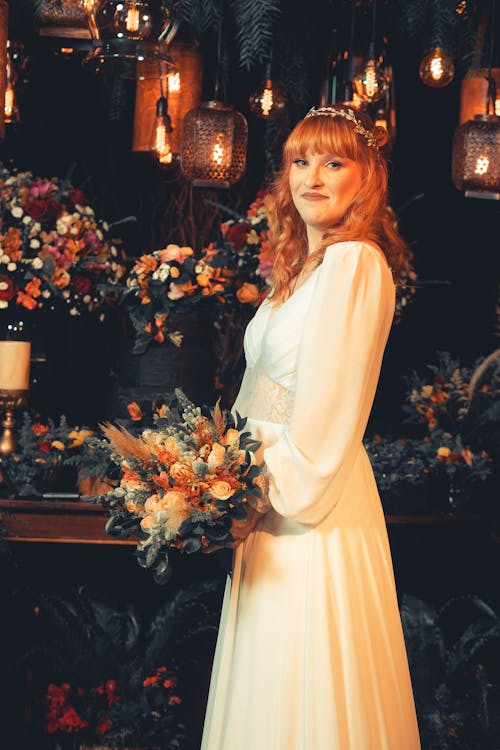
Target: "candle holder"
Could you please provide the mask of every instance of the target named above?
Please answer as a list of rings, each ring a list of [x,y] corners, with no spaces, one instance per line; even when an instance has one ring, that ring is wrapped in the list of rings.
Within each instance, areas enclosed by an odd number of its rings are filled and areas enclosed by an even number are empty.
[[[6,456],[13,452],[15,448],[15,441],[13,432],[13,428],[15,424],[14,413],[16,409],[26,404],[27,400],[28,390],[0,389],[0,408],[5,411],[5,419],[0,423],[4,429],[0,439],[0,455]]]

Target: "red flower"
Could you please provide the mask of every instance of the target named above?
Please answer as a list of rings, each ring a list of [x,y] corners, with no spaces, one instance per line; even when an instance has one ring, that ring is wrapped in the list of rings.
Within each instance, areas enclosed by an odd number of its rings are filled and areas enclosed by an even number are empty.
[[[227,232],[226,241],[233,244],[233,249],[237,251],[241,250],[246,245],[247,235],[251,229],[251,225],[246,222],[239,222],[230,226]]]
[[[108,732],[111,727],[112,722],[109,716],[103,716],[97,723],[96,731],[99,736],[102,736]]]
[[[72,285],[76,292],[82,296],[88,293],[92,285],[91,281],[88,277],[82,276],[75,276],[72,282]]]
[[[5,301],[9,301],[15,296],[16,292],[16,288],[13,282],[8,276],[4,274],[0,274],[0,300]]]
[[[51,222],[57,219],[62,209],[62,205],[57,201],[51,198],[46,200],[35,198],[30,198],[25,205],[25,211],[33,219],[41,223],[47,222]]]
[[[45,453],[50,452],[51,446],[51,442],[49,441],[43,440],[45,441],[39,441],[36,446],[37,450],[38,450]]]
[[[70,201],[74,204],[83,204],[85,200],[85,196],[82,190],[76,188],[69,191],[68,197]]]

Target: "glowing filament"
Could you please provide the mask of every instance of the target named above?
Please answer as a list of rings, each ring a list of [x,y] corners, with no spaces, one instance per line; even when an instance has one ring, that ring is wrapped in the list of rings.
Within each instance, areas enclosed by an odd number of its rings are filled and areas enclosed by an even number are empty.
[[[179,72],[175,72],[168,75],[168,89],[170,93],[175,92],[180,92],[180,77]]]
[[[7,85],[5,93],[5,105],[4,109],[5,117],[6,121],[9,122],[13,116],[15,105],[15,94],[14,89],[10,81]]]
[[[224,149],[220,142],[221,137],[222,139],[222,134],[218,134],[213,150],[212,158],[215,163],[220,167],[223,163],[224,153]]]
[[[164,158],[170,153],[170,162],[171,160],[171,149],[169,141],[168,134],[167,126],[163,123],[159,123],[156,127],[155,134],[155,143],[154,147],[160,158],[160,162]]]
[[[378,90],[378,86],[376,70],[375,65],[371,60],[367,65],[365,71],[366,78],[365,81],[365,86],[366,94],[370,99],[376,94]]]
[[[438,80],[442,78],[443,74],[443,61],[441,57],[434,57],[430,63],[430,69],[431,75],[434,80]]]
[[[266,87],[263,92],[261,99],[261,106],[263,116],[268,116],[273,106],[273,92],[271,88]]]
[[[132,32],[136,32],[139,30],[140,14],[139,10],[134,6],[127,9],[126,23],[126,27],[127,31]]]
[[[489,158],[486,156],[479,156],[476,162],[475,171],[474,169],[475,174],[481,175],[485,174],[488,170],[489,166]]]
[[[496,116],[500,116],[500,98],[497,98],[495,101],[495,114]]]

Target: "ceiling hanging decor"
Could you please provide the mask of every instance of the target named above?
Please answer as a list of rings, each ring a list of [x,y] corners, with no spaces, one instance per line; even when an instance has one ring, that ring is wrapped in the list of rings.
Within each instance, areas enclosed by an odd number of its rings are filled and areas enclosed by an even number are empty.
[[[496,92],[496,81],[492,74],[494,55],[495,23],[495,12],[496,0],[492,0],[490,12],[490,33],[489,62],[484,113],[475,115],[473,119],[459,125],[455,132],[453,141],[452,174],[453,183],[457,189],[464,192],[465,197],[484,198],[500,200],[500,116],[495,114]]]
[[[375,55],[376,32],[376,19],[377,5],[376,0],[372,0],[372,31],[367,60],[363,64],[362,68],[354,77],[352,82],[354,91],[363,102],[376,102],[382,99],[389,86],[389,81],[382,65],[381,64],[382,60]]]
[[[181,19],[171,10],[150,0],[142,2],[138,0],[83,0],[93,46],[83,61],[83,66],[95,73],[110,71],[124,78],[133,79],[159,78],[155,67],[161,65],[162,75],[166,75],[175,67],[170,55],[169,46],[177,32]]]
[[[172,130],[170,137],[170,142],[173,155],[173,163],[177,162],[181,149],[182,127],[183,119],[187,112],[200,104],[202,96],[202,57],[200,51],[195,45],[181,42],[173,42],[170,46],[170,52],[175,68],[163,78],[168,100],[168,112],[170,117]],[[150,150],[150,140],[152,123],[155,116],[159,89],[158,66],[153,63],[148,66],[153,68],[148,76],[137,80],[135,103],[133,143],[132,151],[137,152],[146,152]],[[155,70],[157,75],[156,79],[152,77]]]
[[[265,78],[249,97],[249,106],[252,113],[261,119],[268,121],[273,120],[281,116],[285,110],[286,102],[285,92],[282,86],[273,79],[271,74],[272,66],[270,61],[267,66]]]
[[[434,88],[440,88],[446,86],[453,80],[455,71],[453,57],[444,49],[440,47],[434,47],[426,52],[423,57],[419,66],[419,74],[420,78],[425,85]]]
[[[6,0],[0,0],[0,102],[5,102],[5,97],[7,81],[7,48],[8,32],[9,10]],[[0,106],[0,138],[4,138],[5,134],[5,106]]]
[[[484,104],[487,95],[488,81],[488,69],[484,68],[470,69],[463,78],[461,84],[459,119],[459,124],[472,120],[476,114],[482,114],[484,111]],[[495,105],[494,108],[496,116],[500,116],[500,68],[492,68],[491,74],[495,81],[496,87]]]
[[[220,2],[216,70],[214,92],[214,99],[200,104],[185,115],[183,123],[181,154],[181,169],[186,178],[191,181],[194,187],[203,187],[226,188],[241,179],[245,171],[248,128],[246,119],[230,105],[226,104],[219,100],[222,47],[222,4]]]

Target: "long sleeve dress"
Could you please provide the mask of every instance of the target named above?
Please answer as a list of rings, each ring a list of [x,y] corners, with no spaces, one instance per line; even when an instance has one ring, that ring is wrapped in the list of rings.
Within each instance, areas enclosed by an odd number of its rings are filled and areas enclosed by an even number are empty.
[[[269,512],[235,552],[232,575],[226,587],[203,734],[201,750],[419,750],[420,742],[385,521],[372,469],[362,441],[375,394],[384,351],[394,314],[395,292],[392,274],[381,251],[370,244],[350,241],[328,246],[323,262],[279,308],[264,300],[245,332],[246,371],[233,409],[248,417],[247,427],[262,444],[262,456],[269,473]]]

